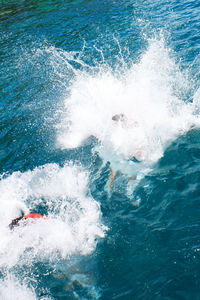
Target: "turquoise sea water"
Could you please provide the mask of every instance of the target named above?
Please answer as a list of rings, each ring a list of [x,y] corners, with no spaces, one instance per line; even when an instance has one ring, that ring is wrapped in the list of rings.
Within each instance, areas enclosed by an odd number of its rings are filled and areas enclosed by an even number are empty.
[[[200,116],[199,68],[200,64],[200,2],[192,0],[174,1],[146,1],[36,0],[23,1],[0,0],[0,110],[1,114],[0,135],[0,300],[29,299],[95,299],[200,300],[200,182]],[[47,219],[19,227],[12,231],[7,227],[11,220],[21,214],[21,210],[36,212],[48,215]],[[125,123],[113,124],[112,115],[124,113],[127,119]],[[111,180],[115,173],[117,178]]]

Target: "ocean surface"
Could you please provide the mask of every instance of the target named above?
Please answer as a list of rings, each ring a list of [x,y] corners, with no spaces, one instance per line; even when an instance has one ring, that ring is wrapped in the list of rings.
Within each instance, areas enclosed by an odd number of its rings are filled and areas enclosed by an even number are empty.
[[[200,1],[196,0],[121,0],[0,0],[0,214],[0,300],[100,299],[173,300],[200,300],[200,64]],[[13,219],[29,211],[43,214],[48,218],[17,226],[12,231],[8,226]]]

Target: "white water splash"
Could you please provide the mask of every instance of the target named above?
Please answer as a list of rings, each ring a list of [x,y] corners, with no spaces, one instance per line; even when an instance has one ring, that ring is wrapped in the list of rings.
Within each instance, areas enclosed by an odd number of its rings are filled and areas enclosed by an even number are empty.
[[[35,256],[39,260],[44,258],[53,260],[58,255],[64,258],[72,254],[78,254],[85,255],[91,253],[95,248],[98,237],[104,237],[104,233],[106,229],[101,222],[101,213],[99,204],[92,197],[87,195],[88,174],[79,167],[70,164],[60,167],[55,164],[49,164],[24,173],[16,172],[0,181],[0,191],[1,189],[0,202],[1,209],[0,216],[0,231],[1,235],[0,254],[0,266],[10,268],[18,264],[31,264]],[[45,204],[48,212],[48,219],[40,219],[35,222],[31,222],[25,226],[20,226],[11,231],[8,226],[12,219],[19,216],[19,212],[21,207],[25,206],[29,209],[37,212],[37,206]]]
[[[140,62],[127,69],[120,74],[119,69],[114,73],[106,69],[100,67],[99,72],[94,75],[84,71],[77,73],[70,90],[70,96],[66,99],[65,104],[66,113],[63,117],[62,122],[62,129],[58,135],[58,142],[62,148],[73,148],[78,147],[91,135],[95,136],[99,141],[99,145],[96,149],[104,162],[111,161],[111,166],[115,171],[119,170],[123,173],[127,174],[131,176],[142,172],[150,167],[162,157],[167,146],[180,135],[185,133],[194,126],[199,126],[199,117],[196,113],[196,104],[192,103],[187,103],[183,100],[181,95],[186,94],[189,89],[189,82],[179,70],[177,65],[170,56],[170,52],[164,45],[163,40],[151,40],[148,49],[141,58]],[[112,122],[112,116],[121,113],[125,115],[126,122]],[[134,157],[142,163],[138,163],[131,160]]]
[[[16,277],[9,275],[7,278],[0,280],[0,299],[5,300],[28,300],[26,299],[33,300],[37,300],[36,295],[33,289],[27,287],[25,284],[21,284]],[[43,300],[45,300],[44,297]]]

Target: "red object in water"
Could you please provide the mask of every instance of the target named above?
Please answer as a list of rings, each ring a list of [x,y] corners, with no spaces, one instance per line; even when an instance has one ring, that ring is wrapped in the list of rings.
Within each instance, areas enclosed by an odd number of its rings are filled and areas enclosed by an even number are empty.
[[[42,215],[37,213],[31,213],[26,215],[22,218],[26,219],[31,218],[36,218],[34,219],[39,218],[47,218]]]

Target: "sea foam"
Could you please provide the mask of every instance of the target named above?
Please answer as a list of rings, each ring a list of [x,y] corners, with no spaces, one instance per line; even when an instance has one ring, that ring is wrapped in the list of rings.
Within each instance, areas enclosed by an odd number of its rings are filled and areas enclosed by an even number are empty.
[[[180,135],[183,134],[192,128],[199,125],[199,114],[197,114],[197,101],[192,102],[187,99],[187,95],[190,88],[190,83],[186,74],[180,71],[178,65],[172,57],[171,51],[166,47],[163,39],[153,39],[149,41],[149,46],[146,51],[137,63],[132,63],[131,67],[124,67],[124,64],[117,66],[116,70],[112,70],[106,65],[99,65],[99,70],[94,72],[83,69],[75,74],[74,79],[70,87],[69,94],[65,101],[65,112],[61,121],[61,126],[62,130],[58,131],[58,141],[61,148],[76,148],[83,144],[90,136],[94,136],[98,139],[99,143],[96,149],[105,164],[109,160],[114,171],[120,171],[125,174],[131,175],[140,173],[149,168],[162,157],[167,146]],[[124,114],[126,120],[125,124],[113,122],[112,117],[117,114]]]
[[[75,254],[85,255],[91,253],[95,248],[98,237],[104,237],[106,228],[102,223],[100,205],[90,195],[88,189],[88,173],[82,170],[82,168],[71,164],[67,164],[61,167],[56,164],[49,164],[36,168],[32,171],[28,171],[24,173],[16,172],[11,175],[1,179],[0,184],[1,193],[0,198],[0,203],[1,207],[0,218],[1,243],[0,250],[0,266],[10,268],[18,264],[32,264],[32,259],[38,256],[38,260],[49,259],[53,259],[58,256],[64,258],[70,255]],[[11,231],[8,226],[12,219],[18,217],[24,208],[28,211],[40,212],[42,209],[47,216],[47,219],[40,219],[35,222],[30,222],[25,226],[17,226]]]

